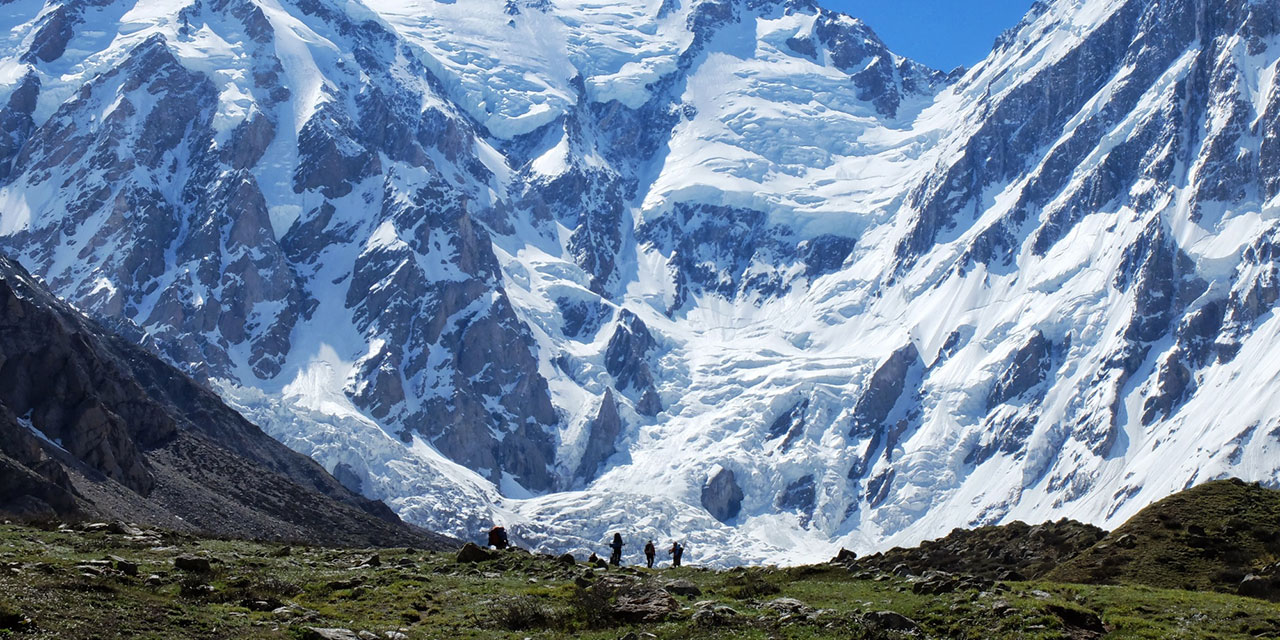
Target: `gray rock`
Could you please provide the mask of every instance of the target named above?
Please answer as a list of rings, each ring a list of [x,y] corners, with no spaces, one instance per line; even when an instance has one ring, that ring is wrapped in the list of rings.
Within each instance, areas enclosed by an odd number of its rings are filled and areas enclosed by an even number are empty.
[[[850,435],[854,437],[876,436],[883,433],[884,422],[905,390],[908,375],[912,368],[922,365],[919,354],[914,344],[909,342],[889,356],[876,370],[869,380],[865,389],[854,406],[854,420]]]
[[[654,623],[663,621],[680,609],[679,605],[672,596],[662,589],[636,587],[623,590],[618,594],[616,599],[610,606],[610,612],[618,619],[635,623]]]
[[[863,616],[863,620],[868,624],[879,629],[892,631],[896,631],[910,633],[916,633],[920,631],[919,625],[913,620],[901,614],[890,611],[869,612]]]
[[[211,564],[209,559],[197,556],[183,555],[175,558],[173,564],[176,569],[189,572],[200,573],[209,573],[212,569]]]
[[[681,579],[667,583],[664,587],[665,590],[674,595],[685,596],[698,596],[702,595],[701,589],[695,584],[689,580]]]
[[[739,617],[739,613],[731,607],[711,602],[699,602],[695,607],[695,611],[691,617],[694,624],[706,627],[717,627],[730,625]]]
[[[596,416],[588,426],[588,437],[587,444],[574,477],[584,484],[588,483],[595,478],[599,470],[611,455],[617,452],[616,443],[622,431],[624,424],[618,412],[616,401],[610,388],[606,389]]]
[[[629,310],[623,309],[619,315],[617,327],[606,348],[605,357],[606,369],[614,379],[617,389],[622,392],[628,392],[637,399],[637,409],[642,415],[653,416],[662,410],[661,403],[655,388],[655,383],[648,358],[650,352],[656,349],[657,343],[643,321]]]
[[[305,640],[362,640],[358,634],[348,629],[336,628],[305,627],[301,636]]]
[[[781,614],[792,615],[803,614],[813,610],[798,600],[791,598],[776,598],[764,604],[762,608],[775,611]]]
[[[109,526],[107,530],[112,534],[132,536],[138,536],[142,535],[142,531],[136,527],[127,523],[120,521],[113,521]]]
[[[988,396],[987,406],[988,412],[994,407],[1016,398],[1044,381],[1049,374],[1051,364],[1049,343],[1040,331],[1035,331],[1023,346],[1012,354],[1005,368],[998,377]]]
[[[816,504],[816,482],[814,474],[808,474],[788,484],[775,501],[775,506],[780,510],[800,512],[802,524],[807,524]]]
[[[136,578],[139,574],[139,565],[131,561],[115,556],[108,556],[109,560],[113,563],[114,568],[125,575]]]
[[[462,563],[474,563],[488,561],[498,557],[496,552],[482,548],[472,543],[466,543],[459,551],[456,557],[456,561]]]
[[[711,515],[722,522],[728,522],[739,514],[744,496],[742,489],[738,486],[734,473],[730,470],[723,467],[717,467],[713,474],[708,478],[702,489],[701,496],[701,504]]]

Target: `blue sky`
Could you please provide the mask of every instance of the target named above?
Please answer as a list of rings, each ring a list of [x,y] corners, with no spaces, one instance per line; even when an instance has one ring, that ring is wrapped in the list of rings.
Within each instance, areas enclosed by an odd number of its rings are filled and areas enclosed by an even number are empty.
[[[939,69],[948,70],[960,65],[972,66],[985,57],[990,51],[995,38],[1006,29],[1014,26],[1029,9],[1033,0],[889,0],[819,0],[820,5],[860,18],[869,25],[893,51]]]

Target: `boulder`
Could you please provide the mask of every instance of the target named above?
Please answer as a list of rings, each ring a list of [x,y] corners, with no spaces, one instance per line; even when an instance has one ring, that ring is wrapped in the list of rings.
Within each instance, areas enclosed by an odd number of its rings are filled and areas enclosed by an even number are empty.
[[[361,640],[359,636],[351,630],[339,628],[328,628],[306,627],[301,635],[304,640]]]
[[[1048,610],[1061,619],[1065,628],[1068,632],[1069,637],[1078,640],[1086,640],[1094,638],[1100,638],[1107,634],[1108,630],[1098,615],[1091,611],[1054,605],[1049,605]]]
[[[685,596],[698,596],[702,595],[701,589],[689,580],[681,579],[669,583],[663,588],[668,592],[674,595]]]
[[[709,601],[697,603],[692,619],[696,625],[708,627],[725,626],[731,624],[739,615],[737,611],[730,607]]]
[[[143,533],[140,529],[122,521],[114,521],[108,525],[107,530],[110,533],[120,535],[135,536],[139,536]]]
[[[1254,573],[1248,575],[1242,580],[1237,589],[1238,595],[1257,598],[1270,598],[1275,590],[1275,582],[1271,577]]]
[[[664,621],[681,608],[671,595],[662,589],[643,587],[635,587],[622,590],[610,608],[613,615],[620,620],[636,623],[650,623]]]
[[[849,564],[857,560],[858,554],[842,547],[834,558],[830,561],[834,563],[845,564]]]
[[[941,571],[931,571],[912,585],[913,593],[924,595],[938,595],[953,592],[966,586],[965,579]]]
[[[889,631],[896,631],[908,633],[917,633],[920,629],[919,625],[913,620],[901,614],[890,611],[869,612],[863,616],[864,621],[868,624],[879,629]]]
[[[807,613],[812,609],[795,598],[777,598],[764,604],[762,608],[786,615],[794,615]]]
[[[473,543],[466,543],[458,552],[456,560],[461,563],[472,563],[488,561],[496,558],[496,553],[490,550],[484,549]]]
[[[739,515],[744,494],[737,482],[733,471],[717,465],[702,488],[701,497],[702,506],[714,517],[721,522],[728,522]]]
[[[108,556],[108,560],[112,562],[115,569],[128,576],[136,578],[139,574],[139,565],[126,559],[115,556]]]
[[[174,567],[179,570],[198,573],[207,573],[211,571],[211,564],[209,559],[196,556],[185,555],[174,558]]]

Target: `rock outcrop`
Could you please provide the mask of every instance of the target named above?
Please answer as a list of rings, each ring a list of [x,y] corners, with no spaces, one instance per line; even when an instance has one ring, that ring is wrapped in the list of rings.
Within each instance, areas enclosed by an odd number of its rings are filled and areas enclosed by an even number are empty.
[[[737,482],[733,471],[723,467],[717,467],[707,479],[702,488],[701,497],[701,504],[713,517],[722,522],[728,522],[737,517],[740,512],[744,494]]]
[[[617,404],[611,389],[606,389],[596,416],[588,425],[588,437],[586,446],[574,477],[583,482],[588,482],[593,479],[611,455],[617,452],[616,444],[624,424],[618,412]]]

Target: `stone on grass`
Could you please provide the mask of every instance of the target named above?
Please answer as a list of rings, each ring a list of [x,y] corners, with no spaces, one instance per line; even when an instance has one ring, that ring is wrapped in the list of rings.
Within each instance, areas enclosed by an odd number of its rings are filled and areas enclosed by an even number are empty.
[[[303,640],[361,640],[359,636],[351,630],[339,628],[331,628],[305,627],[302,636]]]
[[[698,596],[702,595],[701,589],[696,585],[690,581],[685,579],[680,579],[670,582],[665,586],[665,590],[674,595],[687,596]]]
[[[124,574],[131,577],[137,577],[139,574],[139,565],[126,559],[115,556],[108,556],[108,559],[114,564],[114,568]]]
[[[211,564],[208,559],[196,556],[185,555],[174,558],[174,567],[179,570],[200,573],[206,573],[211,571]]]
[[[781,614],[793,615],[806,613],[811,610],[807,605],[796,599],[783,597],[772,600],[764,604],[762,608],[778,612]]]
[[[664,621],[671,615],[680,609],[679,605],[670,594],[661,589],[641,587],[635,587],[621,591],[610,608],[613,615],[622,620],[637,623],[651,623]]]
[[[710,627],[730,625],[739,615],[737,611],[728,606],[719,604],[712,601],[704,601],[696,604],[694,613],[691,619],[696,625]]]
[[[472,543],[468,542],[459,551],[457,555],[457,562],[464,563],[471,563],[488,561],[494,558],[495,554]]]
[[[865,614],[864,619],[867,623],[882,630],[895,631],[911,633],[919,631],[920,627],[915,621],[901,614],[890,611],[880,611]]]

